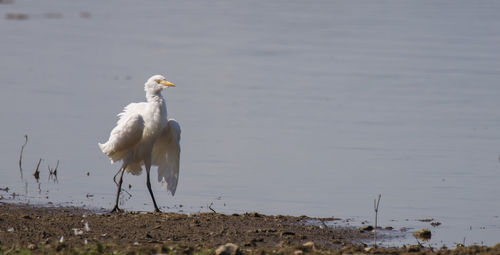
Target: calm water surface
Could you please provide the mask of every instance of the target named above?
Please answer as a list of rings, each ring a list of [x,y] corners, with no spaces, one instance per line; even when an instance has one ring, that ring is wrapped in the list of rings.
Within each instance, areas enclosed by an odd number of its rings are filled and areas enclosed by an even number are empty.
[[[451,245],[459,242],[493,244],[500,242],[500,83],[500,1],[264,1],[82,1],[75,3],[60,0],[46,1],[14,0],[14,4],[0,4],[0,114],[1,118],[0,153],[0,188],[9,187],[9,192],[0,191],[5,200],[45,204],[49,202],[56,204],[111,208],[116,190],[112,177],[119,166],[111,165],[96,144],[106,140],[117,119],[116,115],[128,102],[144,100],[143,83],[152,74],[165,74],[178,87],[166,90],[170,117],[178,119],[182,127],[181,177],[176,196],[172,198],[155,183],[154,188],[159,203],[165,211],[207,212],[209,204],[218,212],[231,213],[257,211],[262,213],[341,217],[372,221],[374,197],[382,193],[379,215],[381,226],[399,227],[431,228],[433,232],[432,246]],[[153,210],[143,176],[126,176],[123,208],[131,210]],[[18,160],[25,133],[30,137],[23,158],[24,177],[21,181]],[[49,179],[48,166],[54,167],[59,159],[58,182]],[[416,243],[410,234],[404,234],[393,243]],[[431,218],[443,224],[436,228],[417,219]],[[31,175],[40,157],[40,183]],[[26,14],[27,20],[12,19],[12,14]]]

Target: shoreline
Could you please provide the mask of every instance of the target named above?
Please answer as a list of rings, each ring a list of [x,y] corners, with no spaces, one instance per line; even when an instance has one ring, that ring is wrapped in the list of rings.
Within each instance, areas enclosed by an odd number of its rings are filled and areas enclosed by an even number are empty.
[[[85,254],[89,253],[148,254],[164,253],[191,254],[199,253],[214,254],[221,245],[232,243],[236,245],[238,253],[248,254],[259,253],[281,253],[286,254],[319,253],[335,254],[350,253],[363,253],[404,254],[410,252],[417,252],[421,254],[500,254],[500,244],[491,247],[481,246],[458,247],[454,249],[434,249],[420,245],[374,249],[364,244],[371,241],[373,233],[352,227],[328,226],[323,222],[338,220],[333,218],[313,218],[305,216],[264,215],[257,213],[234,214],[230,215],[214,213],[181,214],[175,213],[129,212],[114,214],[101,211],[75,207],[48,207],[0,202],[0,254],[17,254],[23,252],[30,254],[44,254],[51,253],[66,254],[70,253]]]

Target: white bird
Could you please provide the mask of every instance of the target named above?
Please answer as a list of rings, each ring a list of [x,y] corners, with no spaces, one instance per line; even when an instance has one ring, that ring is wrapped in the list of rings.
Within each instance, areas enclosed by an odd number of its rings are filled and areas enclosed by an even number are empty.
[[[122,160],[122,165],[114,177],[116,184],[116,176],[121,172],[116,199],[116,202],[112,212],[119,211],[118,205],[123,179],[123,175],[125,171],[136,175],[140,174],[142,170],[142,166],[145,166],[147,177],[147,186],[154,204],[155,211],[160,212],[155,200],[151,187],[150,178],[150,170],[152,165],[158,166],[158,181],[166,185],[169,192],[173,195],[175,194],[179,176],[180,138],[181,131],[179,123],[173,119],[167,119],[167,109],[165,100],[161,93],[164,88],[169,87],[175,87],[175,85],[167,80],[162,75],[154,75],[146,81],[144,88],[146,95],[146,102],[136,103],[132,103],[126,106],[122,113],[118,114],[119,119],[116,126],[111,132],[110,136],[107,142],[103,144],[98,144],[103,153],[109,157],[112,163]]]

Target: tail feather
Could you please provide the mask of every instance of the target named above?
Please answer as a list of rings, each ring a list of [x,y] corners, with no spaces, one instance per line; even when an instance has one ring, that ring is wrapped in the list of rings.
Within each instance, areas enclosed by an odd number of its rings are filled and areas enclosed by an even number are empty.
[[[103,144],[99,143],[98,144],[98,145],[101,150],[104,154],[110,158],[112,164],[113,163],[117,161],[120,160],[120,159],[113,150],[111,150],[108,144],[108,143]]]

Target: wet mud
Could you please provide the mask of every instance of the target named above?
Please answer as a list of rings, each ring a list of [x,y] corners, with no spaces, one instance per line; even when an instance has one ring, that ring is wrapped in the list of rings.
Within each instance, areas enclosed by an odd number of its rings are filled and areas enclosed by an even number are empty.
[[[317,253],[326,254],[494,254],[500,254],[500,245],[489,247],[474,246],[435,250],[421,245],[395,248],[370,248],[365,244],[371,237],[371,233],[350,227],[332,227],[322,223],[339,219],[285,216],[281,215],[272,216],[253,213],[226,215],[215,213],[183,214],[171,213],[142,213],[130,212],[113,214],[105,212],[73,207],[38,207],[27,205],[0,203],[0,254],[156,254],[160,253],[187,254],[262,254],[272,253],[287,254]]]
[[[64,246],[65,249],[80,248],[94,244],[109,245],[119,247],[124,249],[138,247],[154,248],[163,247],[189,247],[193,249],[215,249],[219,246],[230,242],[235,244],[242,250],[257,250],[261,248],[276,249],[299,246],[312,241],[316,249],[327,250],[337,250],[348,244],[359,245],[365,239],[369,238],[369,234],[361,232],[355,228],[339,227],[332,228],[314,224],[328,219],[321,219],[305,217],[279,216],[270,216],[254,213],[226,215],[215,213],[184,214],[170,213],[135,213],[131,212],[114,214],[69,207],[39,207],[2,203],[0,207],[0,245],[6,247],[14,246],[19,247],[29,247],[35,250],[39,249]]]

